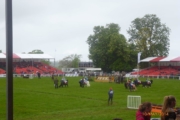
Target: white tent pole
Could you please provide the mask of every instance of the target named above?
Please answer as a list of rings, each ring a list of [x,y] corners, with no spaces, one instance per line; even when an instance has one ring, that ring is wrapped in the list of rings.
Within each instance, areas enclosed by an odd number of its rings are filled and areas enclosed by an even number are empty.
[[[31,73],[33,69],[33,59],[31,59],[32,63],[32,64]]]

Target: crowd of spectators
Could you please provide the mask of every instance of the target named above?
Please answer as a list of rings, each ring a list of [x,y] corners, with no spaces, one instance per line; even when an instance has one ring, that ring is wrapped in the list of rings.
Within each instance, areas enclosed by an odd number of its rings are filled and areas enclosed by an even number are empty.
[[[37,74],[35,73],[40,72],[42,74],[49,74],[56,73],[58,74],[63,73],[61,71],[49,65],[45,64],[41,62],[40,62],[24,61],[24,60],[20,62],[13,62],[13,73],[16,74]],[[4,62],[0,62],[0,74],[5,74],[6,72],[6,63]]]

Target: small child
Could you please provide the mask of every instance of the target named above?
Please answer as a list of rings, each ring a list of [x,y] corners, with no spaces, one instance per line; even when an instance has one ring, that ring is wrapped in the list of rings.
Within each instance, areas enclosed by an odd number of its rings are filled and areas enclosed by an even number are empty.
[[[113,102],[113,96],[114,92],[111,87],[110,90],[108,92],[109,97],[108,100],[108,106],[110,101],[111,101],[111,106]]]

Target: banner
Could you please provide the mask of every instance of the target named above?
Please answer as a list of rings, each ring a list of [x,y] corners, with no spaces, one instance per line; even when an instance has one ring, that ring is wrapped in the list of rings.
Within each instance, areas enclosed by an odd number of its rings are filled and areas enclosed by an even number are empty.
[[[114,82],[114,77],[113,76],[109,77],[104,77],[100,76],[102,77],[99,76],[97,77],[96,77],[95,81],[98,82]]]
[[[140,59],[141,53],[140,51],[138,54],[138,56],[137,60],[138,64],[140,63]]]

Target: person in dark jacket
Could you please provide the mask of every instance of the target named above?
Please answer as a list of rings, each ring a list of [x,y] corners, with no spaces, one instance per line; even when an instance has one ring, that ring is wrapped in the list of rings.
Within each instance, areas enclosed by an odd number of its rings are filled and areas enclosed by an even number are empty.
[[[110,90],[108,92],[108,97],[109,95],[108,102],[108,106],[111,101],[111,106],[113,102],[113,96],[114,92],[112,88],[110,88]]]
[[[41,77],[41,73],[39,72],[37,72],[37,75],[40,80]]]
[[[176,100],[174,96],[170,95],[169,96],[165,96],[164,99],[163,105],[162,109],[161,120],[176,120],[176,116],[177,114],[175,110],[176,102]]]
[[[58,88],[58,81],[57,76],[54,80],[54,83],[55,89]]]

